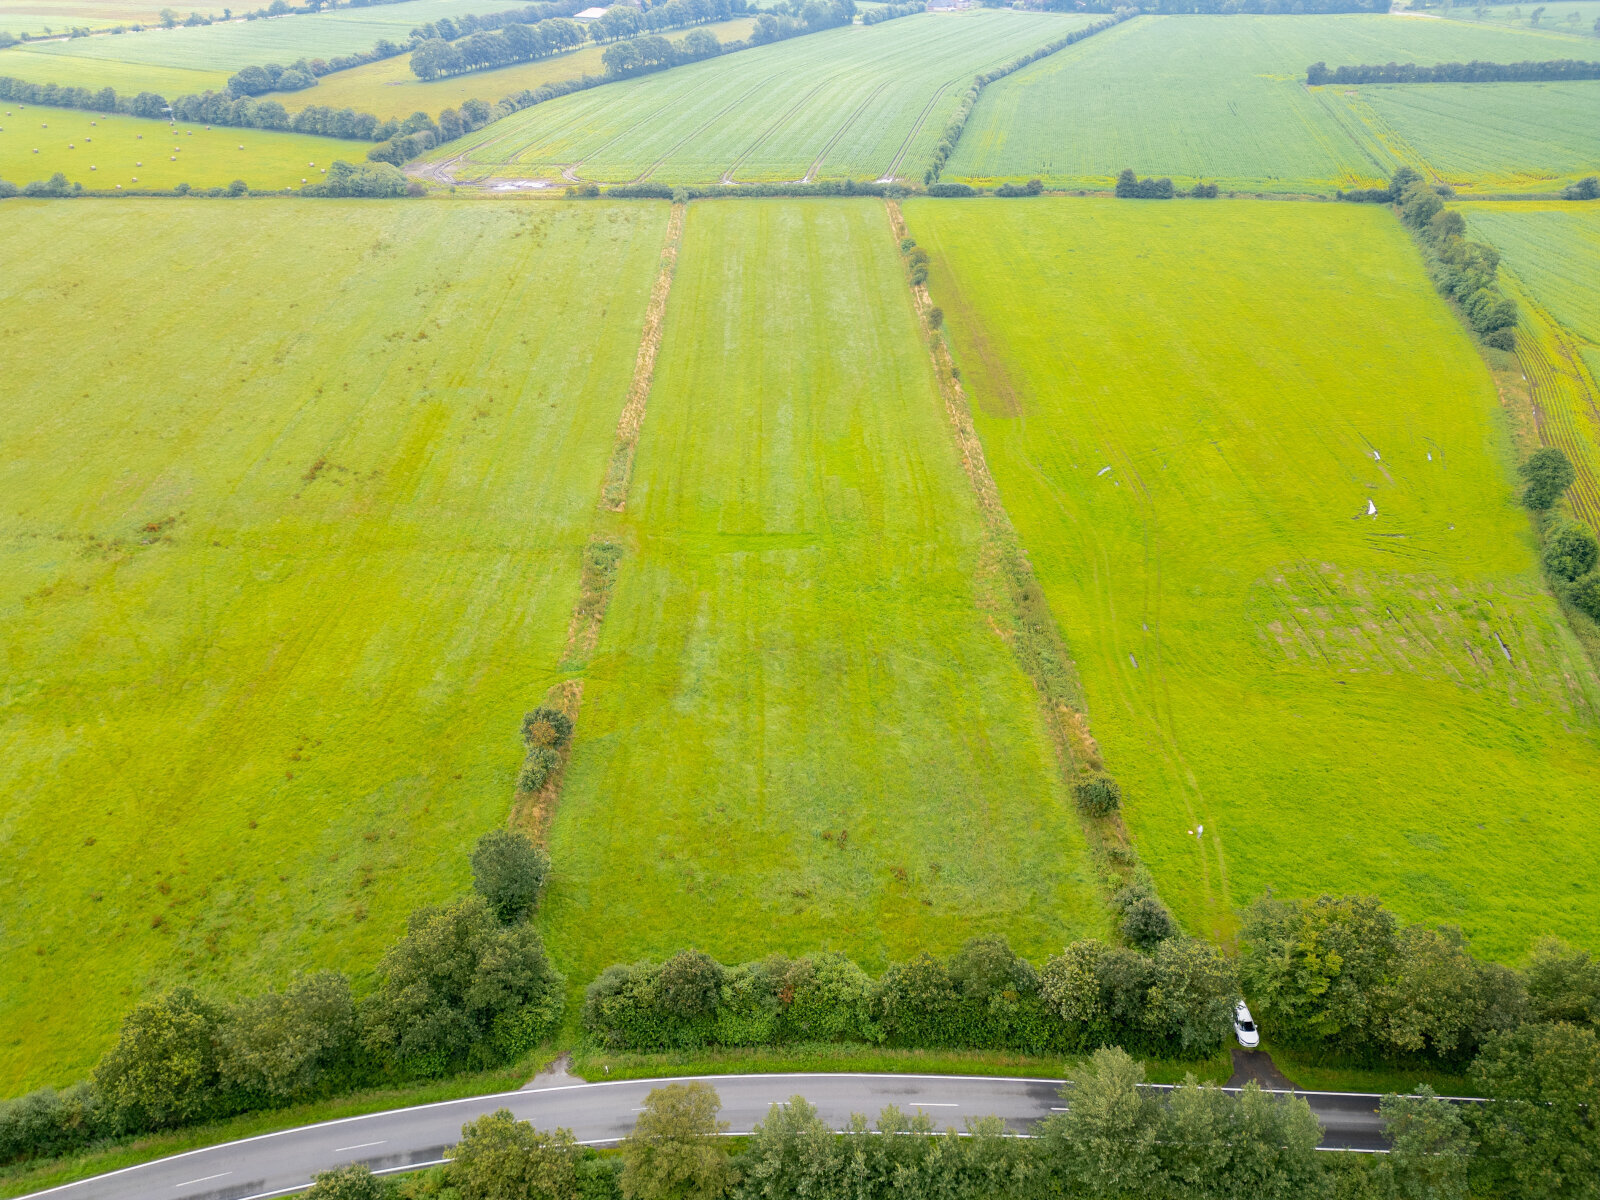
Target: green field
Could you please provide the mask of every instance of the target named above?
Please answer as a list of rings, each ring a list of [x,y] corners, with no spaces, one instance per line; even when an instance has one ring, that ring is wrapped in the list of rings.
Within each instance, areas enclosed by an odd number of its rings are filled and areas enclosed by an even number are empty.
[[[505,819],[521,754],[517,722],[552,682],[666,224],[666,205],[477,204],[438,202],[6,201],[0,228],[0,334],[6,347],[6,452],[0,474],[1,769],[9,782],[0,842],[0,1092],[81,1078],[137,998],[183,980],[234,993],[315,965],[368,973],[413,906],[462,891],[471,841]]]
[[[576,981],[610,964],[694,944],[731,962],[778,950],[843,949],[871,968],[921,948],[950,949],[975,932],[1006,932],[1018,949],[1041,958],[1074,936],[1104,929],[1074,811],[1062,785],[1032,689],[980,605],[995,584],[978,560],[980,520],[947,426],[882,203],[867,201],[708,202],[691,206],[627,510],[614,530],[628,548],[587,686],[580,729],[550,841],[557,874],[544,913],[550,946]]]
[[[552,57],[485,71],[471,72],[428,81],[419,80],[410,69],[410,55],[403,55],[322,77],[316,88],[273,96],[293,112],[313,104],[373,113],[381,118],[403,118],[418,110],[434,114],[474,97],[491,103],[522,90],[604,72],[601,59],[606,47],[590,45]],[[746,39],[754,26],[753,17],[701,25],[723,42]],[[685,31],[673,31],[668,40],[680,41]]]
[[[1406,163],[1463,192],[1559,191],[1566,182],[1600,170],[1600,80],[1541,83],[1386,85],[1343,88],[1333,86],[1316,89],[1317,96],[1329,105],[1342,105],[1349,117],[1343,123],[1378,161]]]
[[[1600,206],[1556,203],[1463,204],[1471,235],[1493,244],[1502,253],[1501,276],[1518,300],[1522,315],[1518,331],[1518,358],[1530,383],[1539,441],[1563,447],[1578,469],[1579,480],[1567,497],[1574,512],[1600,531],[1600,293],[1595,282],[1600,276]]]
[[[279,189],[317,180],[333,160],[365,161],[368,143],[282,132],[184,125],[120,115],[108,116],[74,110],[12,104],[0,111],[0,178],[19,185],[60,173],[90,189],[170,188],[185,181],[194,187],[226,186],[241,177],[252,189]]]
[[[120,24],[158,22],[161,9],[172,6],[149,0],[8,0],[0,17],[0,29],[19,36],[25,32],[32,36],[45,36],[52,32],[59,33],[74,27],[98,29]],[[220,17],[226,4],[204,2],[184,6],[181,10],[186,17],[191,12]]]
[[[1595,35],[1595,21],[1600,18],[1600,3],[1595,0],[1555,0],[1555,2],[1500,4],[1488,6],[1480,18],[1475,9],[1468,7],[1457,8],[1447,14],[1455,19],[1475,24],[1481,22],[1508,25],[1524,28],[1536,28],[1530,23],[1534,9],[1540,10],[1539,29]],[[1590,53],[1579,57],[1593,57]]]
[[[961,95],[976,73],[1010,60],[1087,23],[1084,17],[982,10],[959,13],[918,15],[871,26],[841,27],[561,98],[514,115],[433,152],[431,161],[451,161],[456,178],[557,177],[565,167],[582,179],[618,182],[642,178],[668,182],[765,181],[894,175],[918,178]]]
[[[205,26],[149,29],[142,31],[50,42],[0,51],[0,72],[32,81],[136,91],[142,88],[170,95],[221,87],[229,75],[245,65],[288,64],[300,58],[315,59],[368,51],[382,38],[401,43],[415,26],[443,17],[520,7],[516,0],[407,0],[409,2],[252,21],[237,20]],[[54,74],[40,74],[39,57],[54,61]],[[215,82],[196,84],[202,76]],[[191,82],[180,88],[177,83],[185,78]]]
[[[1405,918],[1460,922],[1480,953],[1512,960],[1545,931],[1596,948],[1600,873],[1600,680],[1542,585],[1532,524],[1514,499],[1511,451],[1492,382],[1456,316],[1438,300],[1402,227],[1383,210],[1335,205],[1050,200],[908,203],[910,227],[934,257],[933,299],[945,309],[992,470],[1084,677],[1094,733],[1124,788],[1126,818],[1167,899],[1192,931],[1227,938],[1237,906],[1264,892],[1374,891]]]
[[[1029,66],[987,87],[945,172],[947,178],[980,181],[1039,177],[1055,187],[1106,188],[1124,166],[1184,183],[1205,178],[1233,190],[1288,192],[1364,186],[1387,177],[1400,162],[1342,104],[1335,88],[1306,89],[1303,73],[1316,60],[1332,66],[1371,62],[1584,58],[1592,43],[1564,35],[1395,17],[1354,15],[1325,17],[1143,17]],[[1448,164],[1560,173],[1569,163],[1574,126],[1593,125],[1593,90],[1543,97],[1556,107],[1545,113],[1529,100],[1518,109],[1536,128],[1507,132],[1493,124],[1480,131],[1481,145],[1472,144],[1470,115],[1459,121],[1417,120],[1417,151],[1430,160],[1436,149],[1423,138],[1445,133],[1439,152]],[[1565,157],[1547,162],[1547,143],[1556,136]],[[1593,147],[1594,133],[1579,128],[1578,148]],[[1474,84],[1473,99],[1488,88]]]

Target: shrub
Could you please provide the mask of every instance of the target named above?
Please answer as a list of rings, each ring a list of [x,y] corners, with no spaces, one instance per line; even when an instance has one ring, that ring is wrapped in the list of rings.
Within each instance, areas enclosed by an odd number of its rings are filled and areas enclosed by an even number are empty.
[[[22,190],[22,195],[29,197],[51,197],[55,198],[71,196],[79,193],[83,190],[81,184],[69,184],[64,174],[56,171],[48,181],[34,181],[27,184]]]
[[[946,182],[933,182],[926,187],[927,196],[947,198],[970,197],[980,194],[978,190],[966,184]]]
[[[1574,606],[1596,621],[1600,621],[1600,572],[1592,572],[1574,581],[1566,591],[1567,598]]]
[[[669,1014],[686,1019],[711,1015],[718,1002],[718,990],[723,980],[723,969],[716,961],[698,950],[685,949],[661,964],[658,979],[662,1006]]]
[[[0,1164],[27,1158],[60,1156],[79,1149],[103,1133],[103,1112],[98,1091],[89,1083],[81,1083],[64,1091],[46,1088],[0,1104]]]
[[[1217,198],[1219,194],[1218,186],[1214,184],[1197,183],[1187,194],[1194,198]]]
[[[1085,814],[1098,817],[1110,815],[1120,807],[1120,786],[1114,778],[1106,775],[1096,775],[1075,784],[1073,790],[1078,807]]]
[[[559,760],[556,751],[548,747],[534,747],[529,753],[519,776],[518,783],[519,790],[526,792],[536,792],[543,786],[550,772],[557,764]]]
[[[178,987],[159,999],[139,1003],[124,1019],[117,1041],[98,1063],[93,1078],[117,1128],[123,1130],[153,1130],[194,1122],[218,1113],[220,1080],[217,1045],[222,1010],[187,987]]]
[[[1168,909],[1154,895],[1141,895],[1124,908],[1121,928],[1123,935],[1130,944],[1141,950],[1148,950],[1176,935],[1176,929]]]
[[[1483,336],[1483,341],[1488,345],[1494,348],[1509,352],[1515,350],[1515,333],[1514,328],[1508,326],[1493,330]]]
[[[1037,196],[1043,192],[1043,182],[1039,179],[1035,178],[1022,185],[1011,183],[1006,183],[997,188],[994,194],[998,197],[1006,197],[1008,198]]]
[[[530,924],[502,927],[486,902],[476,895],[442,908],[422,908],[411,914],[406,935],[387,952],[381,964],[379,989],[361,1007],[364,1043],[374,1053],[411,1074],[437,1075],[452,1067],[487,1065],[504,1057],[508,1046],[525,1039],[526,1030],[547,1030],[561,1015],[565,981],[548,960],[537,932]],[[516,1022],[524,1039],[508,1036],[507,1022]]]
[[[1547,535],[1544,553],[1544,564],[1552,576],[1560,580],[1571,582],[1590,572],[1600,557],[1600,546],[1587,528],[1568,521],[1562,521]]]
[[[546,747],[557,749],[564,745],[571,735],[573,724],[569,717],[559,710],[548,707],[541,707],[525,715],[522,725],[522,736],[528,747]]]
[[[366,163],[353,164],[338,159],[330,165],[326,179],[322,183],[307,185],[301,189],[303,195],[317,197],[347,197],[390,198],[405,195],[407,191],[407,179],[393,162],[374,159]],[[376,154],[376,150],[369,153],[369,160]]]
[[[1565,453],[1557,447],[1545,447],[1534,452],[1521,466],[1520,472],[1527,481],[1523,498],[1528,507],[1537,510],[1546,510],[1551,508],[1576,478],[1575,470]]]
[[[483,835],[477,843],[471,858],[474,890],[485,900],[501,922],[507,924],[524,919],[537,904],[545,884],[549,868],[548,853],[535,845],[522,833],[498,829]]]
[[[393,1193],[391,1186],[376,1176],[363,1164],[353,1163],[315,1174],[313,1185],[305,1194],[306,1200],[384,1200]]]
[[[1170,178],[1150,178],[1140,179],[1131,168],[1125,168],[1120,172],[1115,185],[1115,195],[1120,198],[1159,199],[1172,199],[1176,193]]]
[[[461,1142],[445,1152],[450,1161],[445,1177],[462,1200],[562,1200],[580,1195],[577,1168],[581,1151],[569,1130],[559,1129],[553,1134],[536,1131],[528,1122],[519,1122],[504,1108],[463,1125]]]
[[[930,308],[927,314],[927,321],[930,327],[934,329],[939,329],[943,325],[944,315],[941,308],[936,306]]]
[[[17,186],[0,178],[0,199],[4,199],[13,197],[19,194],[20,190]]]
[[[1594,176],[1589,176],[1565,188],[1561,194],[1563,199],[1578,201],[1600,199],[1600,177]]]
[[[283,1104],[312,1095],[324,1071],[348,1061],[356,1045],[355,1009],[348,980],[336,972],[324,972],[297,980],[282,993],[270,991],[241,1001],[229,1008],[218,1032],[219,1071],[222,1086],[255,1106]]]

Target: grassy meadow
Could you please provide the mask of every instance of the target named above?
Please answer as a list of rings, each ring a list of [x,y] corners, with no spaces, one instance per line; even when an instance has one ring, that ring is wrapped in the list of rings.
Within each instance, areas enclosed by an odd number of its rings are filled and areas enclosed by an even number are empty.
[[[225,186],[242,177],[253,189],[279,189],[317,180],[333,160],[365,161],[369,143],[284,132],[168,124],[161,121],[7,102],[0,123],[0,178],[19,185],[48,178],[57,171],[91,189],[170,188],[185,181],[195,188]]]
[[[549,841],[556,871],[542,914],[549,945],[575,982],[610,964],[696,945],[731,962],[785,950],[842,949],[871,969],[924,948],[947,951],[976,933],[1005,932],[1019,950],[1038,957],[1105,925],[1075,814],[1060,779],[1032,689],[982,607],[995,602],[975,502],[958,461],[882,204],[868,200],[708,202],[691,205],[626,511],[610,531],[627,549],[586,687],[579,732]]]
[[[6,200],[0,230],[0,328],[7,359],[4,462],[0,466],[0,769],[9,782],[0,845],[0,1075],[6,1095],[81,1078],[111,1039],[124,1011],[145,994],[186,980],[228,995],[326,965],[364,977],[414,905],[460,893],[473,840],[505,819],[522,754],[517,723],[555,679],[586,540],[630,375],[666,223],[666,205],[126,200],[120,203]]]
[[[1495,61],[1586,57],[1591,44],[1562,34],[1383,16],[1353,15],[1321,17],[1142,17],[1038,62],[985,88],[944,176],[981,182],[1039,177],[1056,188],[1106,188],[1123,167],[1185,183],[1203,179],[1244,191],[1292,192],[1366,186],[1388,177],[1405,157],[1386,148],[1343,106],[1335,88],[1306,89],[1305,70],[1312,63]],[[1436,152],[1451,170],[1464,163],[1500,173],[1564,171],[1574,146],[1592,146],[1595,135],[1580,128],[1594,109],[1587,92],[1526,98],[1518,111],[1537,125],[1510,138],[1497,124],[1474,131],[1470,116],[1485,91],[1509,85],[1473,85],[1474,109],[1456,119],[1409,117],[1418,155],[1431,163]]]
[[[432,161],[451,160],[457,178],[556,177],[566,167],[582,178],[616,183],[642,178],[668,182],[765,181],[896,175],[917,178],[972,76],[1023,54],[1088,22],[1083,17],[977,9],[963,13],[923,14],[874,25],[838,28],[575,94],[523,111],[433,151]]]
[[[1519,302],[1518,359],[1529,381],[1538,439],[1566,450],[1580,476],[1567,498],[1572,512],[1600,531],[1600,292],[1594,284],[1600,277],[1600,206],[1553,203],[1485,203],[1460,206],[1471,235],[1493,244],[1501,253],[1501,278]]]
[[[1595,21],[1600,20],[1600,0],[1556,0],[1552,3],[1496,4],[1487,6],[1481,16],[1473,7],[1461,7],[1444,14],[1459,20],[1475,24],[1479,22],[1573,33],[1596,35]],[[1540,11],[1538,25],[1532,24],[1532,15],[1535,9]]]
[[[604,75],[603,46],[592,44],[545,59],[425,81],[418,79],[410,69],[410,55],[403,55],[324,76],[315,88],[272,96],[292,112],[317,103],[338,109],[348,107],[381,117],[403,118],[418,110],[434,114],[447,107],[457,107],[464,99],[477,98],[492,102],[522,90],[590,75]],[[755,25],[753,17],[700,25],[723,42],[746,39]],[[673,41],[681,40],[687,31],[677,30],[666,35]]]
[[[164,5],[156,0],[8,0],[0,16],[0,29],[18,36],[25,32],[34,37],[46,36],[76,27],[99,29],[121,24],[156,22]],[[220,16],[227,5],[202,1],[182,8],[185,16],[196,10],[203,15]]]
[[[249,21],[238,19],[205,26],[146,29],[142,31],[48,42],[0,51],[0,72],[35,81],[77,86],[112,86],[120,91],[145,89],[174,94],[222,86],[229,75],[245,65],[288,64],[300,58],[322,58],[368,51],[381,39],[403,41],[414,27],[443,17],[521,7],[517,0],[409,0],[405,2]],[[197,87],[173,88],[174,71],[220,78],[219,82]],[[10,68],[14,56],[20,60],[48,59],[55,64],[54,74],[34,75],[45,68],[32,61],[19,71]]]
[[[1192,932],[1227,939],[1235,907],[1264,892],[1375,891],[1404,918],[1459,922],[1481,954],[1516,959],[1541,932],[1600,947],[1593,915],[1600,892],[1600,680],[1542,584],[1531,521],[1515,500],[1510,444],[1491,379],[1455,315],[1438,300],[1404,231],[1387,211],[1357,206],[1184,201],[1156,206],[1106,200],[908,202],[909,226],[933,257],[932,295],[945,312],[992,470],[1084,678],[1094,734],[1124,789],[1125,817],[1166,898]]]

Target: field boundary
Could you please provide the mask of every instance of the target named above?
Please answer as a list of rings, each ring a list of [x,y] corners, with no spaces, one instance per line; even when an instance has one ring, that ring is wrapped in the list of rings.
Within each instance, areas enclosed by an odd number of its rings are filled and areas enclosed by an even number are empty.
[[[602,489],[600,507],[618,514],[624,510],[634,456],[650,390],[661,340],[663,323],[682,238],[686,207],[685,203],[673,203],[659,270],[646,311],[644,328],[627,399],[618,423],[615,446]]]
[[[1006,597],[979,597],[993,630],[1008,646],[1035,689],[1063,779],[1069,789],[1103,770],[1104,763],[1090,727],[1086,699],[1074,660],[1050,610],[1042,588],[989,469],[968,398],[940,324],[931,317],[934,307],[926,282],[908,284],[957,452],[976,500],[984,532],[977,575],[980,588],[1000,575]],[[1077,815],[1097,865],[1105,899],[1110,902],[1115,891],[1145,873],[1119,812],[1093,818],[1078,810]],[[894,241],[903,244],[909,236],[900,205],[892,197],[884,201]]]
[[[658,270],[647,305],[633,376],[618,424],[615,443],[598,504],[601,525],[607,514],[623,512],[636,447],[662,336],[662,327],[683,233],[685,204],[672,204]],[[585,546],[579,592],[572,609],[560,670],[581,674],[595,652],[625,546],[603,528],[596,528]],[[557,751],[557,758],[536,789],[523,787],[524,772],[520,771],[507,824],[526,833],[537,844],[543,844],[558,801],[575,737],[584,694],[584,678],[572,676],[548,689],[544,704],[565,714],[574,728]],[[532,747],[524,760],[524,768],[532,764]]]

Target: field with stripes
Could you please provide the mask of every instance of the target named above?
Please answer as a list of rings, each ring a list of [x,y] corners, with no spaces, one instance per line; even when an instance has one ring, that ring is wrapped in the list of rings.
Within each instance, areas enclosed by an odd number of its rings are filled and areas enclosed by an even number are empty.
[[[1541,443],[1561,446],[1577,468],[1579,479],[1567,497],[1575,515],[1600,532],[1600,357],[1600,213],[1594,205],[1507,203],[1460,205],[1472,235],[1493,245],[1502,253],[1502,272],[1523,313],[1517,336],[1517,358],[1528,380],[1536,436]]]
[[[1600,169],[1600,84],[1401,85],[1306,88],[1308,65],[1522,59],[1593,58],[1596,41],[1564,33],[1388,16],[1351,15],[1319,17],[1143,17],[1050,56],[987,87],[944,174],[979,183],[1035,177],[1060,188],[1103,188],[1125,167],[1185,184],[1202,180],[1248,192],[1319,192],[1378,184],[1404,162],[1463,188],[1557,190],[1562,180]]]
[[[449,165],[452,177],[463,182],[491,178],[543,178],[607,182],[724,183],[844,178],[918,177],[973,75],[1021,56],[1088,23],[1085,17],[979,9],[971,12],[917,15],[872,26],[843,27],[560,98],[509,117],[432,152],[426,162]]]

